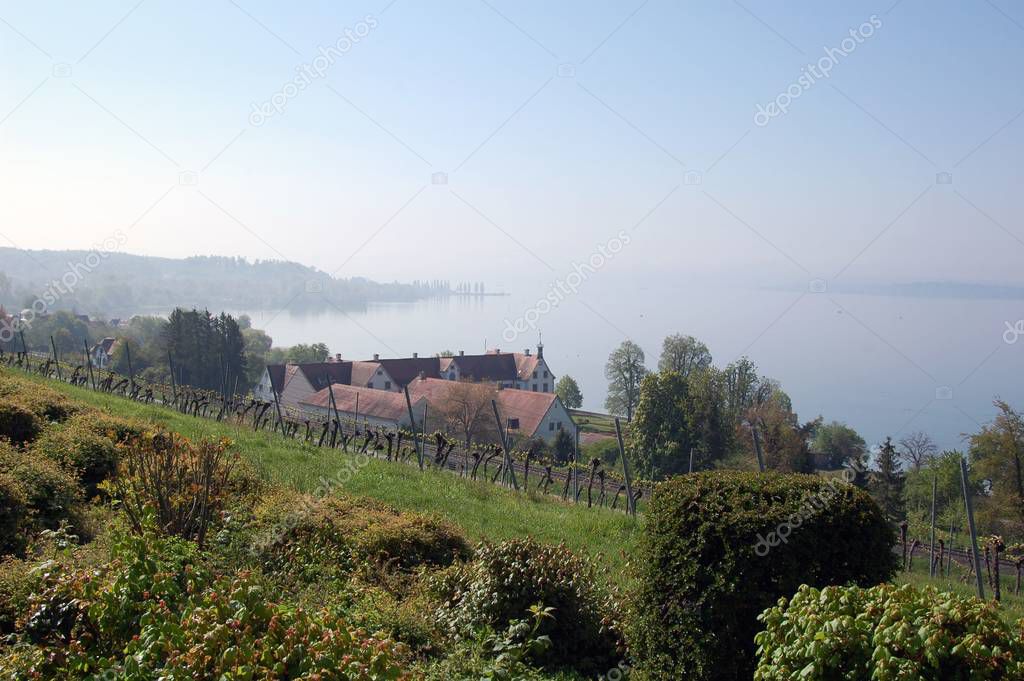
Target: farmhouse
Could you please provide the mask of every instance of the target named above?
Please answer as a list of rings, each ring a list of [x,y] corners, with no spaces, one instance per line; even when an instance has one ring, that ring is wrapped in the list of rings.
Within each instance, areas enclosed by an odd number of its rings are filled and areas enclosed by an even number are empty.
[[[118,339],[111,337],[106,337],[94,345],[90,350],[91,361],[96,368],[101,369],[106,369],[113,363],[113,356],[120,342]]]
[[[379,390],[342,385],[336,385],[323,389],[300,401],[300,409],[306,414],[319,417],[328,417],[332,415],[331,392],[339,417],[344,421],[353,421],[361,427],[381,427],[391,429],[398,427],[410,428],[409,410],[403,394]],[[425,398],[411,400],[414,415],[422,415]]]
[[[461,351],[457,355],[449,357],[420,357],[414,353],[412,357],[383,359],[376,353],[371,360],[355,361],[343,360],[340,355],[321,363],[277,365],[269,365],[255,391],[257,398],[270,401],[276,392],[283,407],[299,409],[302,401],[326,387],[328,383],[395,392],[400,392],[417,377],[458,381],[488,382],[507,388],[553,394],[555,378],[543,356],[543,344],[538,344],[536,355],[526,348],[523,353],[509,353],[496,349],[477,355],[468,355]]]

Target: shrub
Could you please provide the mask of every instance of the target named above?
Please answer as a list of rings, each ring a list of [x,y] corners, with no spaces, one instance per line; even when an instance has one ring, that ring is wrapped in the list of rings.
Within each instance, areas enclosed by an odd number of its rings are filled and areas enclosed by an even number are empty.
[[[159,432],[147,434],[119,446],[119,468],[112,486],[134,530],[141,534],[147,509],[154,509],[158,526],[167,533],[189,540],[195,540],[203,549],[210,520],[225,505],[227,488],[238,456],[228,454],[230,440],[211,441],[205,440],[195,444],[174,433]]]
[[[8,473],[0,471],[0,556],[12,554],[18,554],[24,549],[26,542],[26,532],[29,523],[28,514],[28,501],[23,487],[18,480]]]
[[[374,570],[382,567],[392,570],[410,571],[419,566],[446,566],[469,556],[469,547],[462,535],[451,525],[423,515],[398,511],[380,502],[334,495],[318,497],[280,490],[266,499],[256,510],[256,535],[251,545],[257,549],[263,567],[273,572],[287,573],[309,582],[324,577],[337,578],[347,574],[359,563],[371,563]]]
[[[117,464],[117,453],[114,443],[108,438],[94,433],[79,423],[67,423],[49,427],[41,434],[32,447],[33,451],[56,462],[65,469],[76,474],[84,489],[85,497],[90,498],[96,495],[100,483],[113,475]]]
[[[599,588],[598,571],[593,562],[575,554],[564,546],[550,546],[527,539],[507,541],[497,545],[483,544],[477,548],[475,561],[467,565],[457,565],[431,579],[434,594],[443,602],[437,613],[438,624],[458,638],[476,638],[484,628],[503,632],[512,622],[529,619],[531,607],[538,605],[553,609],[551,618],[545,618],[536,634],[550,637],[551,645],[535,662],[555,666],[570,666],[582,672],[602,672],[616,665],[619,639],[611,616],[616,610],[613,598]]]
[[[903,679],[941,680],[950,679],[1024,679],[1024,640],[1001,620],[995,605],[984,603],[974,597],[940,592],[929,586],[921,590],[908,586],[883,585],[868,589],[853,587],[827,587],[821,590],[803,585],[790,601],[782,600],[759,617],[766,627],[757,637],[759,664],[754,678],[760,681],[779,681],[797,678],[868,680]]]
[[[644,530],[634,561],[636,578],[627,620],[627,641],[636,666],[635,677],[643,679],[683,678],[699,680],[749,678],[754,670],[754,636],[759,629],[756,616],[780,597],[794,593],[802,583],[819,586],[854,583],[869,586],[889,579],[895,573],[894,534],[878,507],[865,492],[841,481],[825,481],[813,476],[727,472],[723,471],[680,476],[658,486],[648,508]]]
[[[0,436],[19,446],[23,445],[36,439],[43,427],[41,420],[31,410],[19,403],[4,400],[0,405]]]
[[[30,573],[31,565],[24,560],[8,557],[0,560],[0,637],[10,634],[14,632],[16,623],[20,615],[27,609],[30,595],[34,588],[36,581]]]
[[[77,480],[51,460],[16,450],[6,443],[0,442],[0,471],[10,475],[19,482],[25,494],[26,502],[32,517],[33,524],[36,528],[55,529],[60,525],[60,521],[72,518],[81,495]]]
[[[116,443],[126,442],[131,439],[141,437],[146,431],[145,424],[135,421],[115,416],[98,411],[87,411],[73,415],[69,421],[69,425],[83,428],[99,436],[103,436]]]
[[[73,405],[66,396],[59,392],[42,385],[7,374],[0,376],[0,399],[16,401],[40,418],[49,421],[63,421],[80,409]]]

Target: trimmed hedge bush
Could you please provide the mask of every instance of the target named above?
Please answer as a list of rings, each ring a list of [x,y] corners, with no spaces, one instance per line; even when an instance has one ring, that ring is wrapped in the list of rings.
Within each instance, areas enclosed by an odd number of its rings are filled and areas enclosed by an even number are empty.
[[[16,445],[21,446],[36,439],[43,427],[42,420],[27,407],[18,403],[5,400],[0,403],[0,437],[5,438]]]
[[[63,421],[81,409],[75,405],[63,394],[45,386],[4,373],[0,375],[0,397],[6,402],[11,398],[45,421]]]
[[[930,586],[920,590],[910,586],[883,585],[869,589],[854,587],[830,587],[820,590],[803,585],[790,601],[781,598],[778,605],[765,611],[759,618],[767,628],[757,635],[759,665],[754,678],[758,681],[787,681],[794,678],[837,679],[856,681],[911,679],[942,681],[949,679],[1024,679],[1024,640],[1001,620],[996,606],[971,597],[938,591]]]
[[[22,488],[26,498],[26,503],[31,513],[31,520],[36,529],[56,529],[62,520],[71,518],[80,499],[81,492],[76,479],[51,460],[16,450],[7,443],[0,442],[0,472],[6,473],[16,479]]]
[[[83,487],[87,498],[95,497],[99,484],[110,477],[116,472],[118,456],[114,442],[110,438],[95,433],[80,423],[67,423],[48,427],[37,439],[32,447],[32,451],[56,462],[66,470],[76,474]]]
[[[644,530],[635,560],[636,586],[630,600],[626,639],[635,663],[635,679],[682,678],[700,680],[751,678],[755,665],[754,635],[759,631],[757,616],[781,597],[793,594],[802,583],[817,586],[854,584],[869,586],[891,579],[897,567],[894,533],[876,503],[864,492],[844,482],[805,475],[764,474],[723,471],[680,476],[657,486],[648,508]]]
[[[531,539],[478,545],[476,559],[467,565],[457,565],[431,578],[430,589],[442,603],[437,614],[438,625],[457,638],[475,638],[484,630],[504,631],[512,621],[529,619],[530,607],[539,604],[554,609],[552,618],[544,620],[537,635],[549,636],[552,644],[543,658],[533,661],[546,666],[570,667],[582,673],[604,673],[621,659],[620,639],[614,617],[619,609],[612,596],[601,588],[596,566],[591,560],[577,555],[566,547],[541,544]]]

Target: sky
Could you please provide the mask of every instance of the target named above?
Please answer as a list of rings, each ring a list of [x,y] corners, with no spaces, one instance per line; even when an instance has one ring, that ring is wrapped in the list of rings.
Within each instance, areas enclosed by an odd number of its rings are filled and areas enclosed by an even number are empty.
[[[700,301],[710,285],[821,293],[852,286],[935,281],[1019,285],[1023,243],[1019,160],[1024,154],[1024,10],[1007,0],[840,2],[552,2],[507,0],[324,2],[118,0],[79,3],[0,1],[0,242],[24,248],[89,248],[121,230],[125,252],[176,257],[204,254],[298,261],[330,273],[389,281],[421,279],[483,280],[493,289],[543,292],[626,234],[630,243],[603,262],[583,319],[631,334],[630,299],[673,306],[686,297],[705,336],[716,335],[733,355],[772,341],[779,357],[820,321],[789,327],[779,323],[802,298],[735,315],[748,322],[740,334],[713,326],[718,300]],[[856,308],[830,298],[821,315],[859,315],[850,348],[872,347],[931,383],[973,374],[1000,335],[1008,311],[969,305],[914,310],[919,321],[897,338],[884,329],[907,310]],[[990,361],[973,408],[977,418],[1010,365]],[[615,301],[621,314],[594,321],[602,300]],[[963,328],[972,314],[987,326],[973,335]],[[931,378],[955,356],[954,378]],[[649,345],[678,324],[649,328]],[[851,333],[829,326],[837,344]],[[789,375],[784,384],[814,379]]]

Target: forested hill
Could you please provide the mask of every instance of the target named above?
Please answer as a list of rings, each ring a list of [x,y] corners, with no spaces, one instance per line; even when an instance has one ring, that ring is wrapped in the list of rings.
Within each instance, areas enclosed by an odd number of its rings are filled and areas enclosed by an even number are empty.
[[[277,307],[317,309],[326,306],[358,307],[372,301],[408,301],[441,293],[445,287],[440,283],[380,283],[361,278],[337,279],[319,270],[296,263],[279,261],[248,261],[242,258],[204,256],[176,259],[92,251],[0,249],[0,301],[9,309],[21,309],[50,291],[58,301],[48,307],[95,315],[117,316],[147,311],[168,312],[175,307],[248,310]]]

